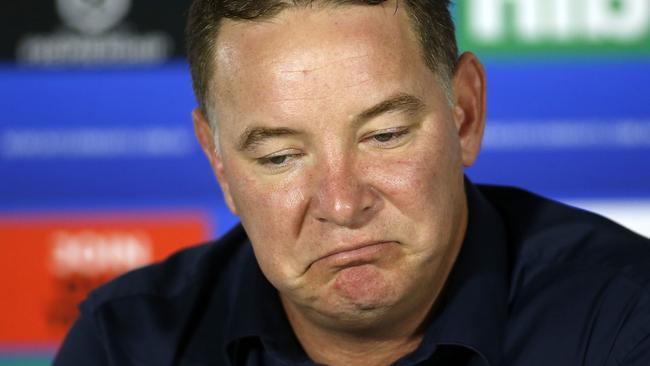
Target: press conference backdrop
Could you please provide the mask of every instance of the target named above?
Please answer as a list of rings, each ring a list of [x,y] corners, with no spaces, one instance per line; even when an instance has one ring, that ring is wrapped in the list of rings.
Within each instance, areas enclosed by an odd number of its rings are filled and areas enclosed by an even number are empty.
[[[92,288],[125,271],[161,259],[180,248],[218,236],[238,222],[227,210],[207,163],[194,139],[189,111],[195,106],[187,65],[183,59],[182,27],[188,2],[172,0],[145,1],[137,0],[25,0],[0,3],[0,169],[0,365],[47,365],[77,313],[76,306]],[[454,10],[462,48],[475,51],[485,62],[488,74],[488,122],[483,151],[475,167],[466,171],[474,181],[515,185],[600,213],[650,237],[650,0],[458,0]]]

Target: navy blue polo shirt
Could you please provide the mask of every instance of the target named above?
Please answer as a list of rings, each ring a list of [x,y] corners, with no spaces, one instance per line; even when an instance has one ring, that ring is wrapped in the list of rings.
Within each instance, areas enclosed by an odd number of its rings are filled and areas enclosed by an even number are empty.
[[[526,365],[600,365],[650,365],[650,242],[602,217],[566,206],[517,189],[492,186],[475,186],[466,180],[469,211],[468,227],[461,251],[443,291],[422,328],[425,335],[419,348],[397,361],[394,365],[462,365],[471,366]],[[244,230],[239,225],[218,241],[182,251],[161,263],[132,272],[92,292],[81,306],[80,317],[70,331],[54,362],[54,366],[91,365],[187,365],[313,365],[294,334],[281,305],[277,292],[261,273]]]

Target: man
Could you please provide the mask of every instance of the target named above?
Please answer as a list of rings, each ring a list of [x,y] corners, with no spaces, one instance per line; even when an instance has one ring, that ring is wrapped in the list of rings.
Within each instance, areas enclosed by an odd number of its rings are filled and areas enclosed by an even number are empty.
[[[479,60],[469,52],[458,57],[447,1],[280,1],[196,0],[190,12],[188,30],[189,58],[199,106],[193,114],[197,137],[210,161],[230,209],[240,217],[242,224],[216,243],[183,251],[161,264],[132,273],[94,292],[81,307],[81,315],[58,355],[55,365],[423,365],[650,365],[650,246],[647,241],[600,217],[572,209],[519,190],[495,187],[477,187],[464,178],[463,168],[472,164],[479,153],[485,118],[485,75]]]

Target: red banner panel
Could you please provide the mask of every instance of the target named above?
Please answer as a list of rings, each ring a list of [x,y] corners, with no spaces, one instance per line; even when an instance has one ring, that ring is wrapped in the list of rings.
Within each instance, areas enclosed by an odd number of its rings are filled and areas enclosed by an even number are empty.
[[[162,259],[187,245],[204,241],[211,233],[207,215],[197,213],[163,214],[142,212],[142,213],[81,214],[49,216],[0,217],[0,343],[8,344],[33,343],[59,343],[78,314],[77,304],[84,299],[88,291],[124,272]]]

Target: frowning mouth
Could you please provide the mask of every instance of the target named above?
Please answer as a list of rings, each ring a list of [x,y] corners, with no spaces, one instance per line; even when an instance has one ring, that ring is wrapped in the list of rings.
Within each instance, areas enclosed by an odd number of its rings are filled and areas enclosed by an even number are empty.
[[[396,245],[396,242],[390,241],[375,241],[361,244],[334,251],[320,258],[313,263],[326,266],[326,267],[339,269],[367,264],[377,261],[383,257],[382,254],[392,246]]]

